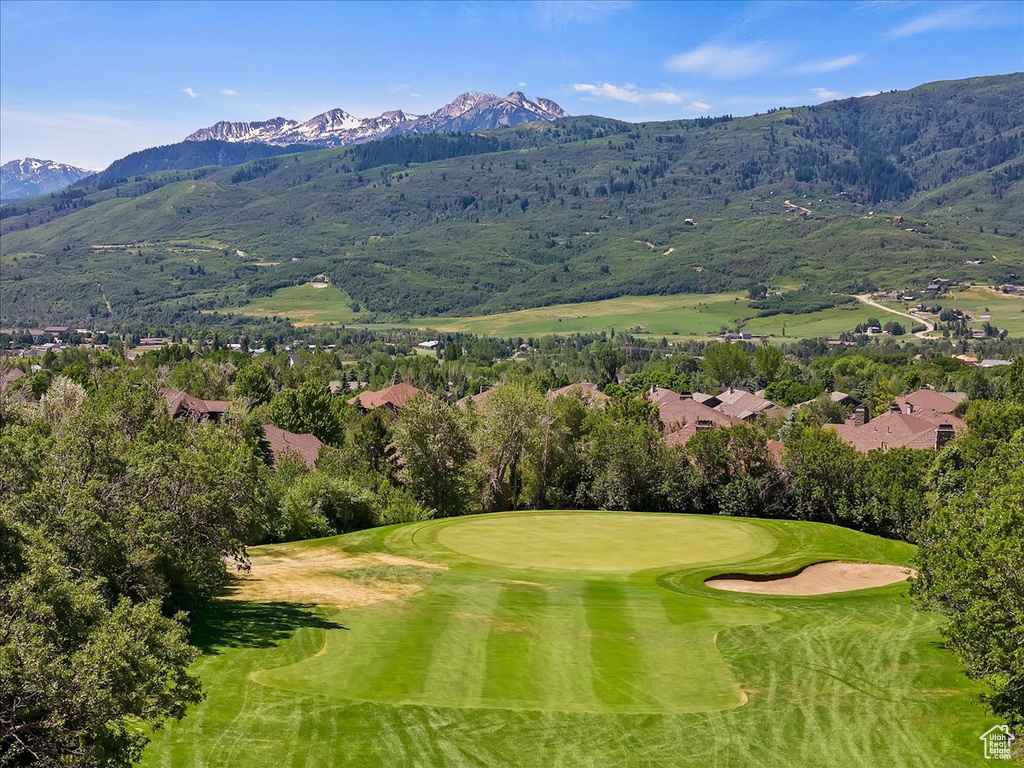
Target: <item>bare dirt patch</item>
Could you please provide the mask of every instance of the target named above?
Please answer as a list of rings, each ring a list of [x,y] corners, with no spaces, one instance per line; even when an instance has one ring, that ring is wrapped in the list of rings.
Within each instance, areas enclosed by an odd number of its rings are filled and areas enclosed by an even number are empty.
[[[350,554],[341,549],[326,548],[314,550],[303,550],[284,556],[269,553],[253,557],[250,572],[235,574],[226,599],[320,605],[342,609],[356,608],[409,596],[421,590],[427,580],[418,575],[426,571],[446,570],[447,566],[386,554]]]
[[[815,563],[794,574],[770,575],[725,575],[707,579],[704,584],[715,589],[756,594],[802,596],[829,594],[885,586],[903,581],[916,574],[913,569],[900,566],[865,563],[833,562]]]

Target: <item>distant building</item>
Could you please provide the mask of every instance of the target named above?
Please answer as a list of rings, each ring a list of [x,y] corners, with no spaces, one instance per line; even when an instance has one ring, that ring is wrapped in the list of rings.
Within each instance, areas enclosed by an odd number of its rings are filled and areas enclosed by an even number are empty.
[[[417,344],[417,347],[422,349],[429,350],[436,350],[440,344],[439,340],[430,340],[428,341],[424,341]]]

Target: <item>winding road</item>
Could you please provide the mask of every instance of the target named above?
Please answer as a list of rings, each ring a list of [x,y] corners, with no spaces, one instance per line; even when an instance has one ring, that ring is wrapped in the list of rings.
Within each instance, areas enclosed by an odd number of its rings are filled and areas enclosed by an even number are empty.
[[[935,328],[934,323],[921,317],[916,315],[895,310],[885,306],[871,299],[869,294],[865,294],[855,296],[861,302],[881,310],[885,312],[893,314],[912,320],[925,326],[925,330],[917,332],[913,335],[919,338],[929,338],[928,334],[934,332]]]

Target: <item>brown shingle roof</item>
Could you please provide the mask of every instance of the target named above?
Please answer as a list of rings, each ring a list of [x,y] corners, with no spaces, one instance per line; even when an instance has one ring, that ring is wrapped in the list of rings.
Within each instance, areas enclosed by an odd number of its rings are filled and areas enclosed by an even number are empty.
[[[187,415],[206,416],[216,418],[227,411],[230,406],[230,401],[205,400],[191,396],[180,390],[164,388],[160,391],[166,401],[169,415],[173,418]]]
[[[656,403],[660,417],[667,431],[672,432],[684,425],[695,424],[699,421],[706,420],[718,426],[727,426],[740,423],[741,419],[735,417],[698,402],[690,397],[676,394],[675,399],[662,395]]]
[[[312,434],[296,434],[269,424],[263,425],[264,439],[271,453],[273,465],[277,467],[281,456],[284,452],[290,450],[296,452],[310,469],[314,469],[323,443]]]
[[[923,389],[896,399],[904,413],[908,412],[907,404],[913,405],[915,410],[931,410],[943,413],[951,413],[958,404],[966,398],[966,393],[956,392],[939,393],[933,390]]]
[[[378,391],[367,390],[348,400],[349,404],[357,405],[365,410],[371,410],[383,406],[395,410],[402,408],[415,396],[422,394],[422,390],[403,382]]]
[[[900,447],[919,449],[934,449],[936,445],[936,431],[940,422],[902,413],[890,412],[859,426],[849,423],[841,425],[832,425],[839,435],[841,439],[863,453],[876,449],[887,450]],[[946,417],[940,423],[950,423],[958,433],[963,427],[963,422],[953,417]]]

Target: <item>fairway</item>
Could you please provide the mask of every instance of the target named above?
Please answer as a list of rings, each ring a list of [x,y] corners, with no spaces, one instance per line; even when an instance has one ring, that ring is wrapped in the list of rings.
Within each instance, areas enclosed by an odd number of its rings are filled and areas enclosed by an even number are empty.
[[[198,667],[209,696],[182,721],[156,733],[143,761],[147,765],[227,765],[242,748],[276,765],[833,765],[820,752],[821,743],[837,744],[842,765],[970,765],[978,754],[972,739],[991,725],[938,637],[936,617],[911,609],[904,584],[803,598],[712,590],[704,580],[723,574],[791,573],[828,559],[906,566],[913,547],[821,524],[681,515],[598,512],[535,512],[456,518],[372,530],[335,538],[252,549],[252,572],[198,622],[196,638],[206,652]],[[888,724],[901,722],[898,733],[880,739]]]

